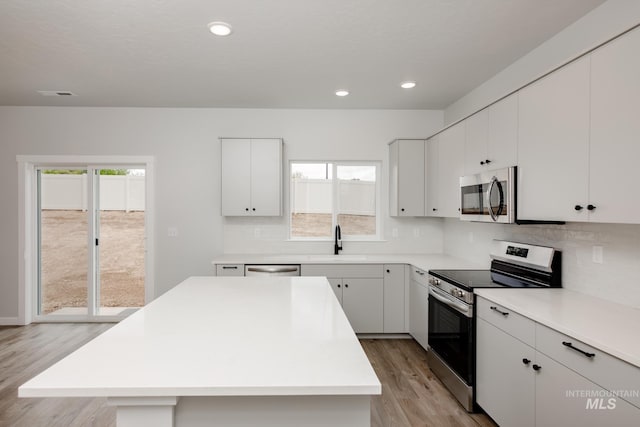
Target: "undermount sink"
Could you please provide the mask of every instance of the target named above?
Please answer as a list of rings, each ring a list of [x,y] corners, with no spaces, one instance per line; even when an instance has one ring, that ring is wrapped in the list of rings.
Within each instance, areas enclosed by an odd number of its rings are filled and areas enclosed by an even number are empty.
[[[310,261],[334,261],[332,262],[339,261],[365,261],[368,257],[365,255],[354,255],[344,254],[342,255],[309,255],[307,256]]]
[[[264,257],[265,261],[269,261],[275,263],[280,263],[284,262],[293,263],[316,262],[328,262],[332,263],[341,262],[353,262],[364,261],[368,259],[367,255],[362,255],[342,254],[338,255],[326,254],[299,254],[297,255],[277,255]]]

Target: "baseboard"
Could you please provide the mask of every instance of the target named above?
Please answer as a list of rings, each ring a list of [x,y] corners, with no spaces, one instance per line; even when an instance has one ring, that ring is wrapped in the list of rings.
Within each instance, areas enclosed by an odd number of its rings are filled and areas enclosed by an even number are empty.
[[[358,333],[356,334],[359,339],[413,339],[410,335],[406,333]]]
[[[20,325],[19,320],[18,322],[18,317],[0,317],[0,326],[13,326]]]

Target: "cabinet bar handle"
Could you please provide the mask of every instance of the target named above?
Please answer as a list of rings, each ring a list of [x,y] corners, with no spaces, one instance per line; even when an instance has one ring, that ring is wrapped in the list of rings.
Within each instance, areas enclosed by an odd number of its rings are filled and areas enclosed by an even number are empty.
[[[495,306],[491,306],[490,309],[497,312],[498,313],[502,314],[504,316],[508,316],[509,314],[508,312],[504,312],[500,310]]]
[[[236,266],[222,266],[223,269],[238,269],[238,267]]]
[[[589,358],[591,358],[595,357],[595,353],[590,353],[580,349],[573,346],[571,342],[569,342],[563,341],[562,344],[567,347],[580,353]]]

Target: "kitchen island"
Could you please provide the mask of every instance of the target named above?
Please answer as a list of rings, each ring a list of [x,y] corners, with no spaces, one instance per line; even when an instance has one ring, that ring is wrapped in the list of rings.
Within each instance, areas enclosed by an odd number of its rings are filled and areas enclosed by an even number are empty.
[[[381,386],[373,370],[326,279],[315,277],[191,277],[117,325],[21,386],[19,397],[107,397],[110,405],[117,406],[117,426],[189,427],[214,425],[237,426],[370,426],[370,396],[381,394]]]

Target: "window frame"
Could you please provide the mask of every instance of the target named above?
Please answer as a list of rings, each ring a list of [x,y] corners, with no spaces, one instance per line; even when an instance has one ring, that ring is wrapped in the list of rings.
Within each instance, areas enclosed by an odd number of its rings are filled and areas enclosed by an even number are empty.
[[[381,178],[382,162],[375,160],[289,160],[288,165],[289,206],[288,215],[288,232],[290,241],[315,242],[313,241],[328,242],[334,240],[333,231],[331,236],[325,237],[314,237],[292,236],[292,213],[294,210],[293,202],[292,169],[292,164],[328,164],[332,165],[332,224],[331,229],[334,230],[337,224],[337,220],[339,213],[339,181],[337,178],[337,166],[371,166],[375,167],[375,217],[376,233],[371,235],[346,235],[342,231],[342,241],[382,241],[383,231],[382,233],[381,202]]]

